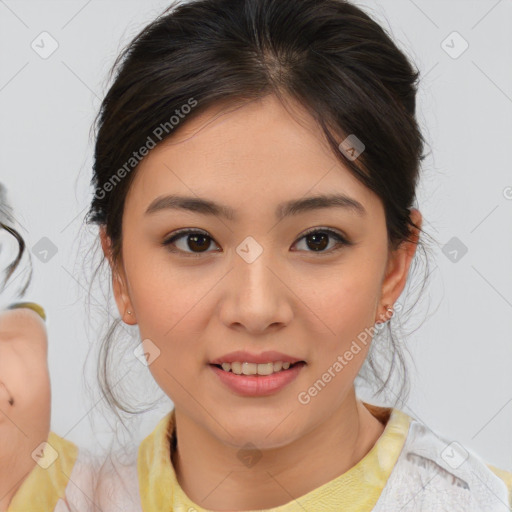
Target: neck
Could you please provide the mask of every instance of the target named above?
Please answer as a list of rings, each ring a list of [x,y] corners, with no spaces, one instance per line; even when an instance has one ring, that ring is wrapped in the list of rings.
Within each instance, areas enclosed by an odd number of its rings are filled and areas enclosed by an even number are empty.
[[[240,461],[240,448],[225,444],[190,417],[176,410],[176,422],[178,445],[172,460],[179,484],[187,496],[201,507],[213,510],[251,510],[277,507],[289,502],[295,497],[301,496],[343,474],[360,461],[371,449],[384,430],[384,425],[378,421],[356,397],[353,389],[335,411],[319,425],[287,444],[276,448],[255,451],[259,459],[254,465],[244,466]]]

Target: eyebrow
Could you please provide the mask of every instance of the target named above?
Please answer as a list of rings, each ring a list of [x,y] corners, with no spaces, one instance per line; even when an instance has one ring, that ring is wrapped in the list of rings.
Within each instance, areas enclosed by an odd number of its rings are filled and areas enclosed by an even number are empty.
[[[355,199],[343,194],[322,194],[281,203],[276,207],[275,215],[278,220],[310,211],[336,207],[346,209],[362,216],[366,215],[366,211],[363,205]],[[203,198],[174,195],[159,196],[150,204],[145,213],[147,215],[164,210],[183,210],[190,211],[204,215],[217,216],[223,217],[231,221],[236,221],[238,217],[236,211],[229,207]]]

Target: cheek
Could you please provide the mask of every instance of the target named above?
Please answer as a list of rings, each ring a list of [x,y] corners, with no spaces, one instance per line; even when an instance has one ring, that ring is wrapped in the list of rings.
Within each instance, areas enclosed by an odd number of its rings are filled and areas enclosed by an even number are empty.
[[[211,311],[205,311],[207,293],[215,284],[216,280],[212,280],[211,272],[204,271],[204,277],[199,276],[200,269],[194,275],[195,280],[191,282],[192,272],[173,268],[169,265],[163,265],[159,262],[146,262],[145,267],[130,267],[127,261],[125,266],[130,287],[130,295],[133,306],[137,314],[137,323],[144,349],[152,357],[149,367],[154,379],[163,391],[174,400],[178,400],[183,388],[192,389],[197,376],[190,370],[204,363],[204,348],[201,344],[204,332],[207,328],[207,323],[211,317]]]
[[[200,334],[209,318],[205,311],[213,290],[222,276],[217,267],[202,262],[194,266],[193,262],[186,264],[181,263],[167,252],[165,248],[155,248],[148,244],[136,243],[136,239],[129,240],[127,236],[125,250],[125,269],[129,285],[129,293],[132,304],[137,314],[137,321],[142,339],[148,338],[158,341],[162,344],[169,344],[173,339],[178,340],[188,337],[195,339],[195,333]]]
[[[316,328],[322,335],[322,350],[318,350],[316,355],[323,365],[330,365],[335,361],[338,355],[342,355],[353,347],[353,351],[358,353],[352,359],[356,362],[350,366],[360,367],[368,350],[371,339],[370,332],[375,323],[375,315],[379,296],[381,272],[380,265],[375,261],[368,261],[363,264],[354,260],[354,264],[347,264],[333,272],[334,276],[325,281],[324,285],[317,285],[315,293],[310,293],[308,298],[304,302],[316,313],[311,318],[315,318]],[[359,347],[353,346],[354,341]]]
[[[218,278],[212,279],[211,271],[195,269],[197,271],[173,269],[170,265],[166,268],[148,265],[144,268],[128,274],[128,279],[130,283],[130,297],[137,315],[137,321],[142,339],[148,338],[157,340],[163,344],[169,344],[173,339],[178,340],[186,336],[195,339],[195,333],[199,335],[205,326],[204,322],[209,318],[204,312],[208,291],[214,287]]]

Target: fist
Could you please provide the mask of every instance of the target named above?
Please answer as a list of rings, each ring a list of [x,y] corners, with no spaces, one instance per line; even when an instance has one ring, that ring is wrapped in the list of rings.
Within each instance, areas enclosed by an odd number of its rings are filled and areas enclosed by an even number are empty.
[[[51,400],[50,381],[47,360],[48,341],[44,313],[39,306],[29,303],[22,303],[11,309],[0,312],[0,511],[5,511],[17,490],[34,467],[37,461],[32,454],[41,443],[47,441],[50,432]]]

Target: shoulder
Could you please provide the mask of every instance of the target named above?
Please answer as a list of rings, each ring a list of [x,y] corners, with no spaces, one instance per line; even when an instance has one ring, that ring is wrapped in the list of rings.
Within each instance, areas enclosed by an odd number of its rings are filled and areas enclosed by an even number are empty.
[[[165,470],[170,471],[170,467],[168,431],[172,429],[174,416],[171,411],[159,420],[151,433],[144,438],[138,446],[136,444],[127,448],[119,448],[104,457],[98,472],[95,494],[97,507],[104,512],[116,512],[120,510],[132,512],[142,512],[142,498],[147,500],[147,495],[149,487],[148,482],[153,486],[159,487],[162,475]]]
[[[137,453],[135,449],[128,452],[119,452],[108,454],[103,460],[98,472],[98,476],[95,491],[95,498],[97,506],[104,512],[124,510],[132,512],[142,511],[139,487],[137,465]]]
[[[84,448],[80,448],[71,442],[58,436],[52,432],[48,441],[58,450],[60,473],[69,475],[65,491],[56,504],[54,512],[95,512],[100,509],[104,512],[124,510],[131,512],[141,512],[136,460],[137,455],[135,450],[118,451],[113,453],[98,455]]]
[[[97,485],[99,468],[101,463],[100,457],[96,455],[84,448],[76,447],[77,452],[76,459],[72,468],[66,488],[64,496],[58,502],[54,512],[92,512],[97,510],[95,503],[96,485]]]
[[[478,511],[506,512],[510,511],[512,474],[486,464],[477,454],[457,442],[437,434],[416,419],[412,418],[406,440],[393,470],[375,508],[375,512],[386,512],[399,509],[403,512],[421,511],[480,512]]]
[[[489,468],[499,478],[504,482],[507,488],[509,495],[509,504],[512,509],[512,472],[501,469],[494,466],[490,464],[486,464]]]
[[[98,463],[96,457],[86,450],[80,448],[72,442],[50,431],[48,438],[37,455],[37,463],[13,498],[9,506],[9,510],[16,511],[41,510],[56,512],[86,512],[95,510],[94,501]]]

